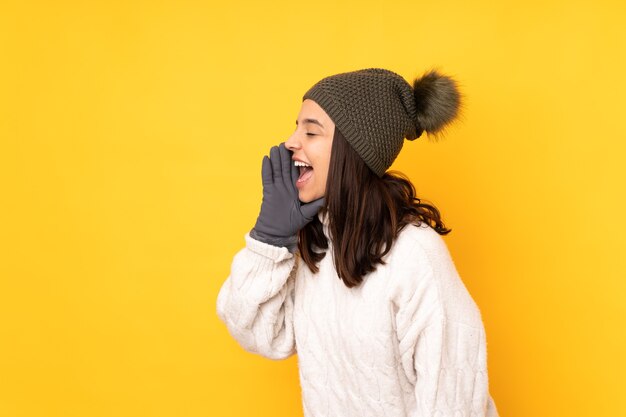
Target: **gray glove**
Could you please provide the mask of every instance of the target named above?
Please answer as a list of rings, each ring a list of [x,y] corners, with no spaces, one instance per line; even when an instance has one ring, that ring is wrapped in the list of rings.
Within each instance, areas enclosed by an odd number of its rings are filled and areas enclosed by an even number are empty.
[[[324,205],[324,196],[307,204],[300,202],[296,182],[299,176],[299,171],[291,158],[292,152],[288,150],[283,142],[278,146],[273,146],[270,151],[270,157],[264,156],[262,166],[263,198],[259,216],[254,227],[250,232],[250,236],[255,239],[275,246],[286,247],[292,253],[296,251],[298,239],[297,234],[300,229],[313,220],[319,209]]]

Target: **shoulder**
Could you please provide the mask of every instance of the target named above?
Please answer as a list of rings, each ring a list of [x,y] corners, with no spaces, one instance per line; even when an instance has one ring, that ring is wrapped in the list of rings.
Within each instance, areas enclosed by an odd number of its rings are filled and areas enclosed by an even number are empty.
[[[396,252],[397,256],[402,259],[412,259],[433,264],[440,262],[450,262],[451,260],[448,248],[441,235],[437,232],[426,222],[422,222],[418,225],[412,223],[408,224],[401,230],[396,239],[392,252]]]
[[[423,222],[418,225],[412,223],[405,225],[396,238],[387,258],[393,281],[400,285],[407,285],[404,281],[415,281],[421,276],[420,280],[432,280],[432,276],[442,269],[440,264],[452,262],[451,258],[446,245],[442,237],[428,224]],[[416,284],[412,282],[407,284]]]
[[[460,276],[443,237],[427,224],[423,222],[421,225],[407,224],[397,237],[390,259],[391,273],[390,279],[392,297],[402,304],[408,302],[414,295],[419,293],[429,299],[443,317],[458,319],[463,316],[462,321],[472,325],[478,325],[481,321],[480,312],[477,306]]]

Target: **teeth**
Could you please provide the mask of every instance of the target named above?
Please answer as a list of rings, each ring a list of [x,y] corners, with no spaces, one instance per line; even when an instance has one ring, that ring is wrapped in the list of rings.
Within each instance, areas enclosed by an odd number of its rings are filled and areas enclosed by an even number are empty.
[[[294,162],[295,166],[304,166],[309,167],[312,166],[303,162],[297,161]]]

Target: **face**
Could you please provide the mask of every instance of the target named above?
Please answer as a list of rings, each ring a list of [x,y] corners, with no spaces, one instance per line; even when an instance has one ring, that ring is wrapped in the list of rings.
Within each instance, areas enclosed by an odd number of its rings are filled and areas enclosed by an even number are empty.
[[[311,165],[312,169],[297,167],[300,171],[300,177],[296,185],[299,191],[299,200],[304,203],[308,203],[324,196],[330,160],[333,137],[335,125],[323,109],[313,100],[305,99],[302,104],[296,123],[296,128],[294,132],[285,143],[286,148],[292,151],[292,161],[295,159]]]

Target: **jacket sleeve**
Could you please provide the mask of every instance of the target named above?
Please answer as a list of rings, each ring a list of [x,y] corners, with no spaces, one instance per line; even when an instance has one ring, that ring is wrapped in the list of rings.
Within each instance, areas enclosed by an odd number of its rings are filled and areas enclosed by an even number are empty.
[[[457,273],[446,249],[441,246],[438,252],[423,248],[418,244],[414,247],[410,262],[401,267],[402,287],[397,293],[395,323],[398,340],[401,365],[409,380],[413,383],[417,412],[416,417],[499,417],[494,403],[489,393],[487,365],[486,336],[480,313]]]
[[[296,353],[293,323],[295,276],[297,265],[295,255],[289,252],[287,248],[275,246],[253,239],[247,232],[245,236],[246,246],[236,253],[231,264],[230,275],[222,285],[217,298],[217,315],[226,325],[229,332],[245,350],[275,360],[284,359]]]
[[[442,318],[421,331],[413,348],[409,349],[403,359],[407,364],[410,362],[416,377],[415,394],[418,416],[483,417],[498,417],[494,402],[489,393],[486,360],[486,345],[484,328],[472,327],[463,323],[448,321]]]

